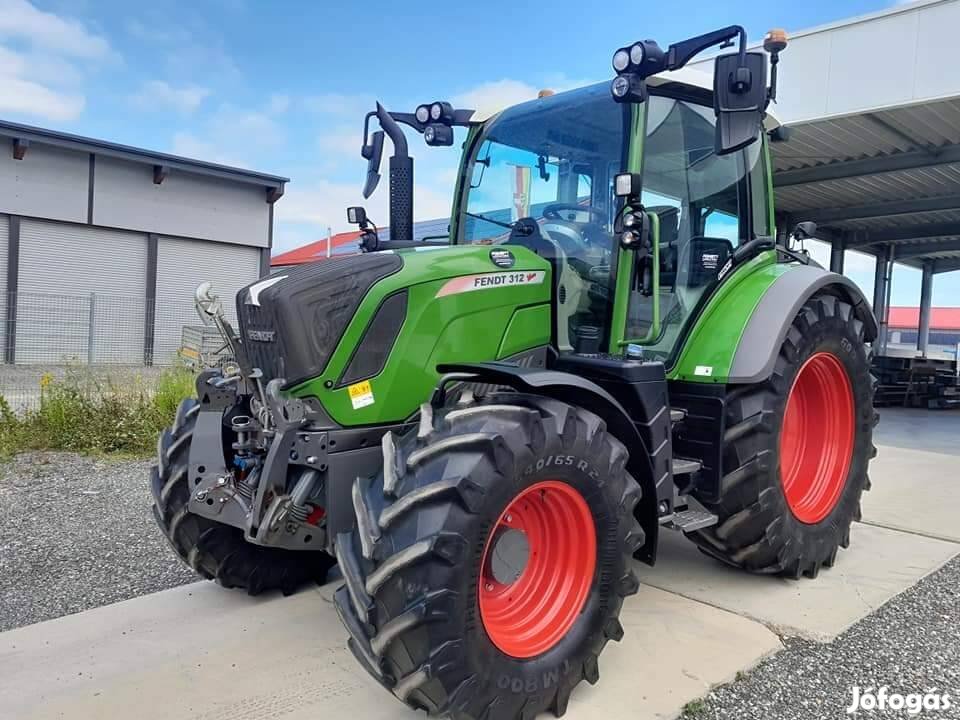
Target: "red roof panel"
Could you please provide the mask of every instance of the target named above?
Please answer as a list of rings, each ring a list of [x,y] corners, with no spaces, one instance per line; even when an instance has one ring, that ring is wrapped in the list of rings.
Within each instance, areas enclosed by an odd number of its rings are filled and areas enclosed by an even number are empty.
[[[301,264],[326,258],[328,250],[328,240],[326,238],[271,257],[271,266],[275,267]],[[332,246],[331,251],[335,252],[338,247],[356,242],[361,235],[360,231],[350,231],[331,236]]]
[[[960,330],[960,308],[954,307],[932,307],[931,312],[930,329],[943,331]],[[889,324],[890,328],[909,329],[916,329],[919,325],[919,307],[891,306],[889,314]]]

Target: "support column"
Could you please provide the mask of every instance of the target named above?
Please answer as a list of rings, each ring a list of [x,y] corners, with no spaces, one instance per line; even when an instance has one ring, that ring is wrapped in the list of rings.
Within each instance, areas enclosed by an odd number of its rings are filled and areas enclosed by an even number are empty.
[[[894,253],[894,248],[891,244],[878,254],[876,267],[873,308],[879,326],[878,335],[875,346],[881,355],[886,349],[889,309],[890,287],[891,283]]]
[[[922,270],[918,333],[917,340],[917,348],[923,358],[927,357],[932,300],[932,289],[934,273],[934,260],[924,260]]]
[[[834,235],[831,240],[830,271],[839,274],[843,274],[844,266],[844,261],[845,241],[841,236]]]
[[[20,227],[21,217],[11,215],[7,217],[9,222],[8,231],[7,265],[6,284],[6,311],[4,320],[6,324],[4,335],[4,351],[3,358],[5,363],[15,364],[16,347],[19,268],[20,238]]]
[[[146,292],[144,312],[144,331],[143,360],[145,366],[150,367],[154,362],[156,322],[156,300],[158,245],[158,236],[154,234],[148,234],[146,239],[147,243],[146,284]]]

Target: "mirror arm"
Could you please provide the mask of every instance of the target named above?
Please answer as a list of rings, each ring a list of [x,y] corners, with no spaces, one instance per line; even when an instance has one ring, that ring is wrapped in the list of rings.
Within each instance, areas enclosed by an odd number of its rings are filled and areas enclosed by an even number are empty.
[[[670,45],[667,53],[666,70],[676,70],[682,68],[696,55],[708,48],[739,38],[739,65],[744,66],[746,50],[746,33],[742,26],[734,25]]]

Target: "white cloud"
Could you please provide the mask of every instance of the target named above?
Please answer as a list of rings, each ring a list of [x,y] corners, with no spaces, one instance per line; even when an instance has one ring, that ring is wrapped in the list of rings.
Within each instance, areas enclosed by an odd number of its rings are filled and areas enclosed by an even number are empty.
[[[186,114],[193,113],[210,94],[209,89],[195,85],[188,85],[181,87],[174,87],[165,81],[153,80],[145,83],[141,89],[130,98],[132,103],[139,108],[147,110],[157,108],[171,108],[179,113]]]
[[[252,168],[260,166],[268,156],[268,152],[284,146],[286,142],[286,132],[277,120],[275,111],[281,105],[271,98],[262,109],[243,109],[228,103],[221,104],[214,112],[193,128],[176,132],[171,139],[171,150],[176,154],[238,167]]]
[[[376,99],[371,95],[334,93],[322,93],[305,97],[302,101],[304,109],[315,113],[362,119],[365,114],[375,108]]]
[[[499,111],[506,107],[537,98],[538,89],[527,83],[511,79],[502,80],[487,82],[467,91],[457,95],[451,101],[455,107],[466,108],[477,110],[479,114],[484,115]]]
[[[23,40],[34,46],[49,49],[57,54],[71,57],[93,59],[106,57],[110,51],[109,45],[105,39],[88,31],[80,21],[40,10],[26,0],[0,0],[0,37]]]
[[[270,96],[267,107],[267,112],[271,114],[283,114],[289,109],[290,103],[290,99],[288,95],[282,94],[274,94]]]
[[[63,122],[76,118],[84,110],[83,80],[91,65],[111,58],[110,46],[104,38],[88,30],[80,21],[40,10],[25,0],[0,0],[0,88],[0,112]]]
[[[389,219],[386,186],[387,178],[383,176],[380,188],[366,201],[362,196],[362,188],[360,181],[347,183],[322,180],[303,185],[294,181],[288,185],[284,197],[275,205],[276,218],[283,223],[300,223],[316,226],[317,238],[324,236],[328,225],[336,233],[352,228],[346,221],[346,207],[362,204],[367,210],[368,215],[380,228],[389,225]],[[449,216],[451,205],[452,187],[442,190],[436,189],[434,184],[416,183],[414,195],[415,221]]]

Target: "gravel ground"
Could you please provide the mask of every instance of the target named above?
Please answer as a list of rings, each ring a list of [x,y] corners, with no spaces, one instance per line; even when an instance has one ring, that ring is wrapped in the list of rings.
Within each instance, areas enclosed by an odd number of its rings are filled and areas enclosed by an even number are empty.
[[[888,686],[890,693],[949,693],[953,706],[945,711],[926,710],[914,715],[906,710],[859,710],[857,718],[916,718],[944,720],[960,720],[960,560],[959,556],[846,631],[832,642],[824,645],[797,639],[785,639],[786,648],[759,665],[742,678],[709,694],[703,701],[691,703],[682,720],[798,720],[855,717],[845,713],[852,703],[852,687],[857,686],[864,690]]]
[[[68,453],[30,453],[0,463],[0,631],[37,622],[157,591],[196,580],[197,576],[174,556],[152,519],[150,493],[147,483],[150,462],[86,458]]]

